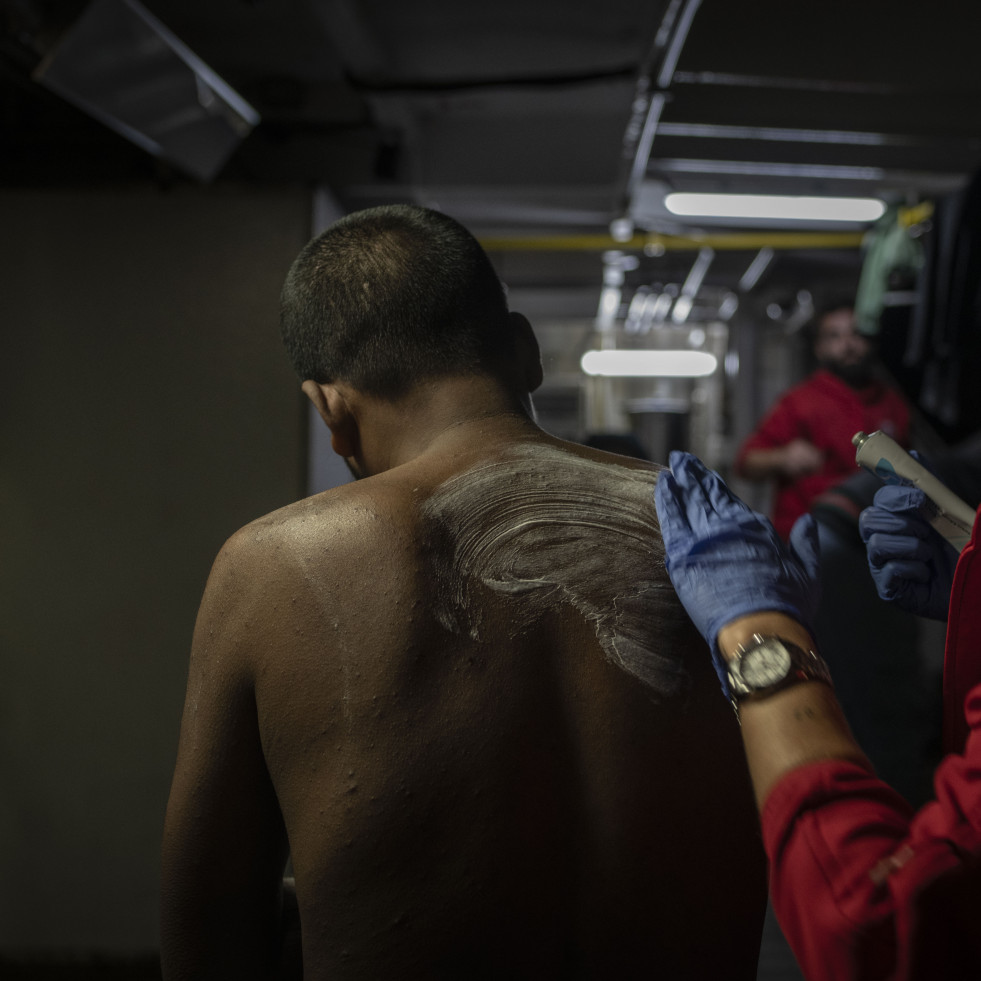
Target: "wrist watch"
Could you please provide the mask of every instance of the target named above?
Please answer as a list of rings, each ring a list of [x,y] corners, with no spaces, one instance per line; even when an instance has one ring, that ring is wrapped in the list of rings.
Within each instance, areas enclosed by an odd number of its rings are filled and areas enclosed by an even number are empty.
[[[728,661],[727,668],[731,696],[734,706],[745,700],[763,698],[791,685],[807,681],[816,680],[832,685],[831,675],[825,662],[814,651],[808,650],[777,636],[765,636],[755,632],[748,643],[737,648],[735,657]]]

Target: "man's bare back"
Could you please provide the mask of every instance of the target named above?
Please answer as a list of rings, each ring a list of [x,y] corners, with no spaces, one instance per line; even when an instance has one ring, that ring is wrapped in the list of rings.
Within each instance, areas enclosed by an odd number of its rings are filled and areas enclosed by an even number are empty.
[[[283,509],[243,529],[226,547],[216,566],[197,628],[187,704],[209,714],[202,727],[213,734],[177,777],[213,788],[195,799],[205,819],[227,827],[230,857],[224,873],[245,892],[279,874],[288,837],[300,914],[305,978],[644,977],[754,977],[765,890],[760,852],[753,848],[755,816],[734,720],[693,629],[663,573],[653,499],[655,472],[649,465],[554,440],[526,421],[503,418],[458,427],[410,462]],[[248,875],[235,865],[236,834],[253,843],[258,820],[268,836]],[[269,778],[251,800],[241,788],[265,767]],[[233,775],[214,783],[215,755]]]
[[[345,216],[306,245],[290,269],[281,296],[281,335],[302,387],[331,433],[331,446],[362,480],[287,507],[234,534],[216,561],[196,623],[178,756],[164,831],[161,944],[165,979],[271,978],[281,966],[282,875],[291,855],[302,936],[303,976],[309,979],[754,977],[765,898],[764,863],[748,778],[736,725],[701,644],[666,577],[653,497],[654,467],[553,439],[536,426],[531,396],[544,374],[530,322],[507,306],[504,288],[481,244],[451,217],[413,205],[388,205]]]

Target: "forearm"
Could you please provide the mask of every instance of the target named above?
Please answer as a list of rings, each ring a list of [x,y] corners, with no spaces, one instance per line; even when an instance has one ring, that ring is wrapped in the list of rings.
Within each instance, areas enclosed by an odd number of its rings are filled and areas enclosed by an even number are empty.
[[[832,689],[822,682],[807,682],[795,685],[764,698],[744,700],[740,706],[741,731],[758,806],[762,806],[769,792],[786,773],[808,763],[822,759],[849,759],[868,765],[865,757],[852,735]],[[813,640],[801,624],[785,614],[765,612],[742,617],[723,628],[718,635],[719,648],[726,659],[731,659],[739,645],[745,643],[755,633],[777,635],[806,649],[814,649]]]
[[[784,475],[786,471],[786,453],[784,447],[748,450],[739,462],[739,474],[747,479],[761,481],[773,479]]]

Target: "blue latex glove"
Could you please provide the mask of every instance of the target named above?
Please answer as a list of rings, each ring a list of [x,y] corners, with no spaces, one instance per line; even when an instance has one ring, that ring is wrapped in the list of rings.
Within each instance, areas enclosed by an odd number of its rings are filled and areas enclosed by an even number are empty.
[[[763,611],[782,611],[802,623],[813,634],[811,623],[819,600],[817,527],[811,515],[804,515],[792,528],[789,546],[781,540],[766,517],[749,508],[727,488],[722,479],[690,454],[675,451],[669,457],[670,469],[660,472],[655,490],[655,501],[666,551],[665,566],[685,609],[712,650],[713,662],[725,692],[729,693],[726,669],[716,641],[721,627],[742,616]]]
[[[866,544],[869,567],[880,597],[913,614],[940,620],[947,619],[953,575],[959,553],[931,527],[921,511],[927,496],[913,485],[885,485],[876,492],[873,505],[862,512],[859,521],[860,534]]]

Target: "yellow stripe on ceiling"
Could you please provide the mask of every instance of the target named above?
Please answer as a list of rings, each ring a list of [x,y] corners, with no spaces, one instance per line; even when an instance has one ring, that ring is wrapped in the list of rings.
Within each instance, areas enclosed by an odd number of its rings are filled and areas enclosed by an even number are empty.
[[[774,249],[858,249],[862,244],[864,232],[752,232],[748,233],[723,233],[684,236],[666,235],[633,236],[629,241],[618,241],[608,235],[583,235],[508,237],[484,237],[480,239],[481,245],[489,252],[549,251],[641,251],[647,249],[670,251],[695,250],[707,247],[717,250],[757,250],[768,247]]]

